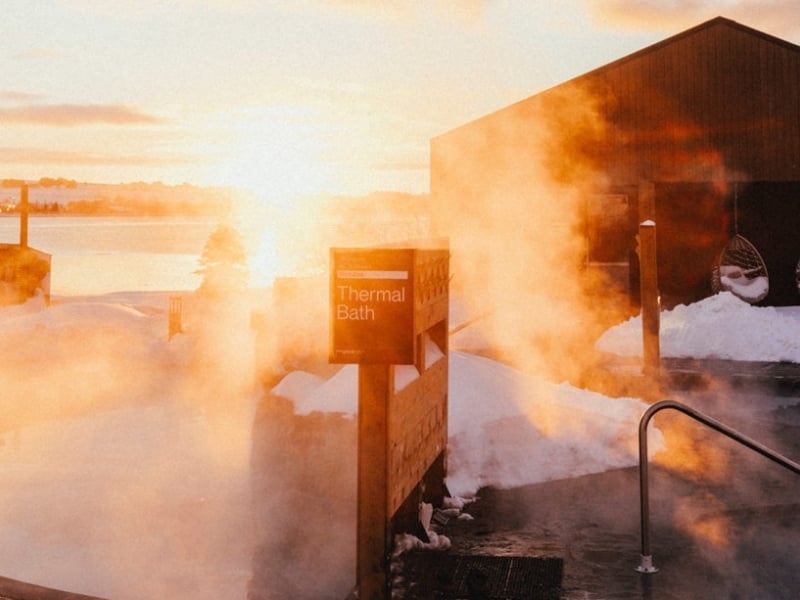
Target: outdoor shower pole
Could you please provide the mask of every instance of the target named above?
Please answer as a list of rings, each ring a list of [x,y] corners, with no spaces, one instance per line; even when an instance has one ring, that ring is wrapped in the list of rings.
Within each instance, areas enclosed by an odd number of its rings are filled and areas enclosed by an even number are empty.
[[[649,521],[648,451],[647,438],[647,428],[650,421],[657,412],[670,408],[679,411],[784,467],[800,475],[800,465],[777,453],[749,437],[686,405],[670,400],[662,400],[650,406],[641,418],[639,426],[639,455],[640,489],[641,545],[641,561],[636,570],[642,573],[654,573],[659,570],[653,565],[650,547]]]

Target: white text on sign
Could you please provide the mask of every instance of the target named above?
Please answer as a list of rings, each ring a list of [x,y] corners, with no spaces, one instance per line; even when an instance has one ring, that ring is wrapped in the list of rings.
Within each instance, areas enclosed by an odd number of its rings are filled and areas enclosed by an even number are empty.
[[[382,303],[404,303],[406,299],[406,286],[394,289],[365,289],[345,284],[336,286],[337,293],[336,316],[337,320],[375,320],[377,316],[375,305]]]

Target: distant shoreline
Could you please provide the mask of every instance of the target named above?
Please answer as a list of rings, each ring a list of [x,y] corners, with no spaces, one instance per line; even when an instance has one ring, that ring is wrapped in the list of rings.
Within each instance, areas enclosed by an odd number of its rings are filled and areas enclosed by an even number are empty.
[[[28,213],[29,218],[45,217],[50,218],[58,218],[62,217],[67,218],[75,217],[86,218],[183,218],[210,219],[218,219],[224,216],[224,214],[206,213],[151,213],[144,212],[138,213],[132,212],[128,213],[114,212],[103,213],[87,212],[74,212],[58,211],[52,212],[38,211]],[[7,218],[13,218],[18,219],[22,213],[18,212],[4,211],[0,211],[0,219]]]

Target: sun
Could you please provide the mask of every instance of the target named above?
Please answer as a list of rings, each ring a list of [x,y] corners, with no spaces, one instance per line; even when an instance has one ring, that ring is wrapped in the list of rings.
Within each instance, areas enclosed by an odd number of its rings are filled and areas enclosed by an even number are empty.
[[[291,108],[262,108],[236,109],[208,116],[201,128],[206,135],[202,144],[197,145],[196,152],[203,155],[203,179],[217,186],[227,186],[246,193],[237,193],[233,218],[246,241],[250,284],[258,287],[270,287],[276,278],[294,273],[308,251],[308,231],[316,226],[315,199],[332,194],[341,178],[334,163],[323,119],[307,110]]]
[[[276,278],[282,274],[283,269],[281,263],[275,236],[271,228],[266,227],[262,230],[254,252],[250,255],[247,263],[251,284],[255,287],[272,287]]]
[[[272,203],[283,204],[299,197],[325,193],[333,189],[335,181],[334,170],[325,156],[328,150],[321,121],[308,111],[286,107],[239,110],[225,117],[224,140],[220,145],[219,160],[213,170],[212,178],[223,185],[247,189]]]

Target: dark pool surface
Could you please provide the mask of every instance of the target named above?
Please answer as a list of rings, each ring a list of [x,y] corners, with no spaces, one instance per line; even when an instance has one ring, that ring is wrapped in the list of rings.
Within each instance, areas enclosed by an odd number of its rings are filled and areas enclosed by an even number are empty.
[[[650,463],[650,537],[652,561],[658,573],[639,574],[641,542],[639,471],[634,467],[507,490],[482,489],[479,499],[465,509],[475,520],[449,522],[444,528],[454,544],[451,552],[515,556],[560,556],[564,560],[561,598],[565,600],[593,599],[602,600],[722,598],[794,599],[800,596],[800,476],[714,432],[698,426],[681,414],[657,416],[653,423],[664,429],[676,449],[668,467]],[[674,397],[707,412],[792,460],[800,461],[800,412],[795,399],[777,399],[741,394],[725,398],[695,393],[690,397]]]

